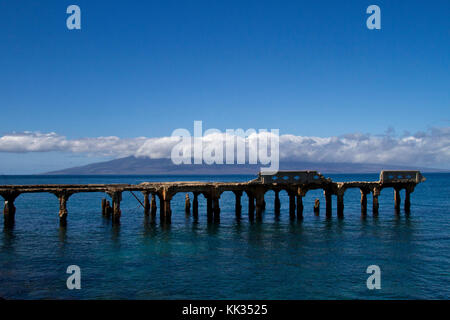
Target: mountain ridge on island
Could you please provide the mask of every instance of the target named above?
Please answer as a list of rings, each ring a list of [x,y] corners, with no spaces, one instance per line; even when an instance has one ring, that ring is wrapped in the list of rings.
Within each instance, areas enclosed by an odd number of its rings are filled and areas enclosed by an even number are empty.
[[[48,172],[44,174],[55,175],[248,175],[253,175],[258,173],[260,168],[268,166],[257,164],[253,165],[249,164],[237,165],[239,164],[223,165],[219,165],[215,164],[211,165],[204,164],[198,165],[174,165],[170,159],[154,159],[129,156],[108,161],[98,162],[86,165]],[[314,170],[323,173],[378,173],[382,170],[419,170],[423,172],[444,172],[447,170],[411,166],[378,164],[342,163],[335,163],[295,161],[280,161],[280,170]]]

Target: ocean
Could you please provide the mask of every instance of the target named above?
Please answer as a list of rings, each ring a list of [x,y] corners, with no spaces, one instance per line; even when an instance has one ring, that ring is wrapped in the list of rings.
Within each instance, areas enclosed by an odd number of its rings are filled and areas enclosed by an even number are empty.
[[[108,196],[101,193],[75,194],[69,198],[67,227],[59,227],[59,202],[53,194],[22,194],[16,200],[16,222],[12,229],[0,227],[0,297],[7,299],[450,299],[450,173],[423,174],[428,180],[418,185],[411,197],[411,214],[406,217],[403,211],[397,216],[394,209],[393,189],[385,189],[381,192],[379,216],[374,219],[371,212],[371,195],[368,196],[368,214],[366,219],[361,219],[359,190],[348,190],[345,194],[344,220],[336,218],[336,198],[333,199],[333,217],[326,220],[324,194],[318,190],[308,192],[304,200],[304,220],[289,221],[288,198],[285,192],[280,193],[281,213],[279,217],[275,217],[273,208],[274,192],[266,193],[267,204],[262,221],[249,222],[247,214],[247,197],[242,197],[242,217],[237,221],[234,211],[234,194],[226,191],[220,199],[221,213],[220,223],[206,223],[206,200],[200,195],[198,223],[184,213],[184,194],[177,194],[172,201],[172,225],[160,226],[158,211],[156,224],[145,218],[142,207],[130,193],[123,193],[121,225],[115,226],[101,215],[101,199]],[[95,183],[139,183],[148,181],[248,181],[255,176],[37,176],[0,176],[0,184]],[[81,290],[69,290],[66,285],[68,265],[78,265],[81,271]],[[369,290],[365,284],[369,275],[366,270],[369,265],[378,265],[381,271],[381,290]],[[335,181],[378,180],[378,174],[326,175]],[[321,210],[319,218],[313,215],[314,198],[321,200]]]

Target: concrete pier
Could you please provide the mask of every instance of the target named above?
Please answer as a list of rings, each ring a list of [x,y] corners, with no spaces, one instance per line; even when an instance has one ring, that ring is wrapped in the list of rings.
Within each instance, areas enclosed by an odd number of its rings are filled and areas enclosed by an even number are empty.
[[[319,216],[320,214],[320,200],[316,198],[314,204],[314,210],[315,216]]]
[[[394,188],[394,203],[395,203],[394,207],[397,214],[400,214],[401,198],[400,193],[400,189],[396,188]]]
[[[198,220],[198,198],[199,192],[193,192],[194,198],[193,197],[192,210],[194,220]]]
[[[344,216],[344,192],[341,190],[339,190],[337,194],[337,214],[338,218],[343,218]]]
[[[154,193],[152,193],[151,201],[150,204],[151,216],[154,220],[155,219],[157,210],[156,197]]]
[[[71,193],[64,190],[59,192],[54,193],[57,197],[59,201],[59,213],[60,225],[62,226],[66,226],[67,222],[67,216],[68,212],[67,209],[67,202],[71,194]]]
[[[59,201],[59,215],[61,225],[66,225],[68,216],[67,203],[70,196],[77,193],[94,192],[100,192],[109,194],[111,201],[102,198],[102,215],[106,217],[112,216],[113,224],[120,224],[122,192],[141,192],[144,196],[144,215],[148,217],[149,211],[153,218],[157,215],[156,196],[160,199],[160,224],[170,224],[172,215],[171,200],[178,193],[186,193],[185,204],[185,213],[191,210],[196,221],[199,216],[199,201],[198,197],[201,193],[206,199],[206,213],[208,222],[220,221],[220,198],[223,192],[233,192],[235,196],[235,205],[236,217],[240,218],[242,208],[241,199],[245,192],[248,199],[248,215],[250,220],[254,220],[255,210],[257,219],[261,219],[266,208],[265,194],[272,189],[275,193],[274,208],[275,215],[279,215],[281,206],[279,192],[286,191],[289,198],[289,219],[303,219],[304,213],[303,199],[309,190],[322,189],[324,193],[327,219],[332,217],[332,196],[336,196],[337,202],[337,216],[342,219],[344,215],[344,195],[346,190],[352,188],[359,188],[361,193],[361,216],[365,217],[367,213],[367,194],[372,193],[373,201],[373,215],[377,217],[379,209],[378,197],[384,188],[394,188],[394,207],[396,212],[400,213],[401,200],[400,191],[405,189],[404,211],[409,214],[411,210],[411,195],[417,184],[426,180],[419,171],[382,171],[378,181],[368,181],[334,182],[315,171],[281,171],[273,175],[259,175],[257,179],[245,182],[147,182],[136,185],[128,184],[117,184],[59,185],[52,184],[44,185],[0,185],[0,195],[4,201],[4,220],[5,226],[13,225],[16,213],[15,200],[20,194],[45,192],[55,194]],[[314,213],[319,216],[320,202],[317,198],[314,205]],[[187,193],[192,193],[194,197],[191,206],[190,199]]]
[[[232,192],[235,194],[235,210],[236,218],[238,218],[238,220],[241,216],[242,208],[241,200],[243,192],[244,191],[237,190]]]
[[[360,189],[361,197],[360,201],[361,205],[361,217],[363,217],[363,218],[367,216],[367,195],[369,191],[368,191],[364,189]]]
[[[378,198],[380,194],[380,188],[376,187],[375,187],[372,192],[373,200],[373,217],[378,216],[379,206],[379,200]]]
[[[190,214],[190,210],[191,206],[189,195],[190,194],[186,193],[185,198],[185,212],[188,216]]]
[[[281,204],[280,200],[279,195],[280,190],[276,190],[273,192],[275,192],[274,209],[274,211],[275,215],[279,215],[280,213]]]
[[[149,216],[150,210],[149,193],[147,192],[143,192],[144,198],[144,214],[145,216]]]
[[[331,218],[332,214],[332,192],[329,190],[324,190],[324,193],[326,205],[326,216],[327,218]]]
[[[288,192],[289,200],[289,216],[291,220],[294,220],[295,218],[295,213],[296,205],[295,201],[296,195],[294,191],[290,191]]]

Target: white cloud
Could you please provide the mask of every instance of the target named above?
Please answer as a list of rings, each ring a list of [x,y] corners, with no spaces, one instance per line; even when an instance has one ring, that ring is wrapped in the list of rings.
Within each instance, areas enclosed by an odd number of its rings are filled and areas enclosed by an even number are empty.
[[[450,127],[434,128],[424,132],[396,136],[389,132],[385,135],[351,134],[335,137],[323,137],[284,135],[280,136],[280,160],[316,161],[321,162],[383,163],[429,166],[448,168],[450,163]],[[99,156],[120,157],[133,155],[142,157],[146,156],[152,158],[169,158],[173,146],[178,142],[177,138],[170,137],[150,138],[142,137],[123,139],[116,136],[75,139],[69,139],[55,133],[24,132],[7,134],[0,138],[0,152],[11,153],[40,152],[58,151]],[[208,145],[221,144],[225,135],[214,133],[203,138],[203,142]]]

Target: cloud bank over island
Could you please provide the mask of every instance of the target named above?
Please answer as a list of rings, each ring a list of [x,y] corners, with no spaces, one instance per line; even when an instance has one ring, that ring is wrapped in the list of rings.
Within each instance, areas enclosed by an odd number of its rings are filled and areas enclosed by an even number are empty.
[[[400,136],[390,132],[380,135],[354,133],[340,136],[329,137],[299,136],[287,134],[281,135],[279,140],[280,160],[290,160],[316,162],[374,163],[424,166],[448,169],[450,165],[450,127],[442,127],[412,134],[406,133]],[[181,141],[176,137],[163,137],[149,138],[145,137],[127,138],[122,138],[114,136],[70,139],[56,133],[23,132],[6,134],[0,137],[0,153],[68,152],[75,154],[83,154],[91,156],[117,158],[130,156],[147,157],[154,159],[170,158],[172,148]],[[218,146],[223,146],[223,134],[213,134],[202,137],[203,145]],[[247,139],[254,139],[263,133],[255,133]]]

